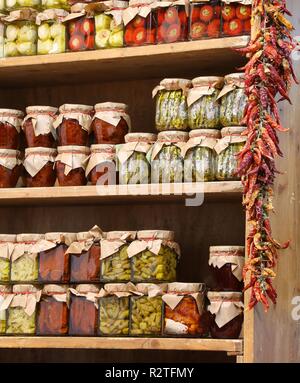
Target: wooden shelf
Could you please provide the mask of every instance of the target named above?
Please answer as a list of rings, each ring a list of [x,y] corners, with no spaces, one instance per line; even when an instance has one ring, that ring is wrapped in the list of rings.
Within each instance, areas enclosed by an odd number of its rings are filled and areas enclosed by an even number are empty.
[[[35,83],[44,84],[72,83],[117,80],[123,79],[156,78],[175,76],[188,76],[192,73],[210,74],[215,68],[215,63],[220,63],[220,75],[227,73],[237,67],[243,62],[243,58],[232,49],[247,45],[249,37],[245,36],[234,37],[156,45],[100,50],[85,52],[73,52],[61,54],[6,58],[0,59],[0,77],[1,87],[10,87],[31,86]]]

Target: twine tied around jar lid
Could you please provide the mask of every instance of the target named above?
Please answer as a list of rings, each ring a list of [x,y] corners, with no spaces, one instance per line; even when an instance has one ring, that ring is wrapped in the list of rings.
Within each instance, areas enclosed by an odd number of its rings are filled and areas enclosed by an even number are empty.
[[[3,243],[15,243],[16,241],[17,235],[15,234],[0,234],[0,246],[2,242]]]
[[[24,117],[24,113],[22,111],[14,109],[9,109],[1,108],[0,111],[0,118],[3,117],[9,117],[20,118],[20,119]]]
[[[193,87],[204,87],[208,86],[209,87],[213,87],[217,89],[221,89],[224,83],[224,79],[223,77],[213,76],[200,76],[202,77],[197,77],[193,79],[192,78],[192,83]]]
[[[6,285],[0,285],[0,295],[5,295],[11,293],[12,289],[12,286]]]
[[[49,106],[35,105],[30,106],[26,107],[26,114],[32,116],[43,115],[49,115],[53,117],[57,114],[58,110],[58,108]]]
[[[139,133],[129,133],[125,135],[125,143],[136,142],[142,142],[151,144],[152,143],[156,141],[156,134],[150,133],[143,133],[137,132]]]
[[[221,129],[221,135],[223,139],[223,137],[232,136],[236,136],[240,137],[245,130],[248,128],[244,126],[233,126],[231,127],[225,127]]]
[[[175,282],[171,282],[173,283],[168,283],[167,288],[167,293],[170,294],[174,293],[175,294],[179,294],[188,295],[192,293],[196,293],[203,292],[206,290],[206,285],[203,283],[195,283]]]
[[[142,230],[137,232],[137,239],[144,240],[144,241],[149,240],[154,240],[159,239],[167,241],[174,241],[175,239],[175,235],[174,231],[164,230]]]
[[[90,148],[85,146],[75,146],[69,145],[71,146],[58,146],[57,149],[58,154],[83,154],[87,155],[90,154]]]
[[[17,234],[16,241],[17,243],[32,244],[33,244],[44,238],[44,234],[25,233],[20,233],[22,234]]]
[[[20,284],[18,285],[13,285],[12,290],[13,293],[18,294],[26,294],[35,293],[40,291],[40,289],[33,285],[27,284]]]
[[[28,156],[33,155],[37,155],[47,157],[49,157],[48,161],[54,162],[55,158],[55,157],[57,154],[57,153],[56,149],[52,148],[38,147],[33,147],[29,148],[26,148],[25,151],[25,160]]]
[[[233,84],[239,87],[243,87],[244,86],[245,78],[245,74],[242,72],[238,72],[240,73],[233,73],[229,74],[224,77],[225,85],[232,84]]]
[[[108,296],[115,296],[119,298],[126,297],[130,297],[128,296],[132,295],[132,290],[136,289],[135,288],[134,284],[130,282],[126,283],[111,283],[105,284],[101,290],[100,291],[99,296],[100,298]]]
[[[56,244],[65,244],[69,245],[74,241],[76,240],[76,233],[64,232],[47,232],[49,233],[45,233],[45,240],[52,242]]]
[[[183,142],[187,142],[189,135],[189,133],[180,131],[164,131],[159,133],[158,132],[157,141],[157,142],[168,143],[174,143]]]
[[[189,138],[201,137],[216,138],[216,139],[221,137],[221,134],[219,130],[215,129],[194,129],[189,132]]]
[[[99,287],[93,284],[78,284],[80,285],[76,285],[75,289],[76,289],[78,293],[83,294],[94,293],[98,294],[99,292]]]
[[[111,241],[118,240],[131,241],[135,239],[137,234],[137,232],[135,231],[110,231],[106,233],[106,240]]]
[[[65,10],[61,9],[45,9],[44,11],[37,14],[36,19],[36,24],[39,25],[44,21],[51,21],[62,22],[65,17],[70,13]]]
[[[91,154],[98,153],[102,154],[103,153],[114,154],[116,153],[116,149],[115,145],[109,144],[94,144],[92,145],[91,146]]]
[[[209,291],[207,294],[208,299],[211,301],[238,302],[242,301],[243,293],[239,292],[221,292]]]
[[[94,106],[94,108],[96,112],[109,111],[113,111],[122,113],[127,112],[128,108],[128,105],[123,103],[109,102],[102,102],[104,103],[99,103]]]
[[[129,7],[138,7],[147,6],[153,4],[155,0],[129,0]]]
[[[68,286],[66,285],[48,284],[46,286],[45,284],[42,290],[42,295],[49,295],[62,294],[66,294],[68,289]]]
[[[209,250],[210,254],[222,254],[227,255],[225,254],[239,256],[245,257],[245,247],[243,246],[233,246],[229,245],[231,246],[210,246]]]
[[[61,114],[74,113],[80,113],[85,114],[92,115],[93,111],[93,106],[80,104],[64,104],[59,107],[59,111]]]
[[[162,296],[167,290],[167,283],[156,284],[152,283],[137,283],[132,291],[133,294],[140,296],[147,296],[151,298],[158,296]]]

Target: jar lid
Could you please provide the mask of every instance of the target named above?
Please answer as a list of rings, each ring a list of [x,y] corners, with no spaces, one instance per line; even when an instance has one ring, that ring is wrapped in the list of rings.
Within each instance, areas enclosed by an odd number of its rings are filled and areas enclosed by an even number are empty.
[[[119,240],[125,237],[127,237],[127,240],[134,240],[136,237],[136,231],[110,231],[106,233],[106,239],[109,240]]]
[[[210,253],[217,252],[235,252],[242,253],[244,256],[245,251],[245,247],[243,246],[210,246],[209,249]]]
[[[79,241],[84,241],[89,239],[93,239],[94,238],[92,234],[91,233],[87,231],[88,232],[78,232],[76,235],[76,240]]]
[[[237,301],[241,301],[242,299],[242,295],[244,295],[240,292],[215,292],[209,291],[207,294],[208,299],[211,301],[220,301],[218,300],[227,301],[227,300],[230,301],[232,300]]]
[[[45,240],[50,241],[56,242],[57,241],[61,243],[64,243],[65,241],[65,237],[67,236],[70,242],[71,240],[72,242],[76,240],[76,233],[62,232],[47,232],[49,233],[45,233]]]
[[[125,141],[126,143],[133,142],[141,142],[152,143],[156,141],[156,135],[152,133],[129,133],[125,135]]]
[[[59,293],[66,293],[68,288],[68,286],[64,285],[48,284],[46,286],[45,284],[42,290],[42,294],[46,295],[48,294]]]
[[[4,116],[7,117],[11,117],[22,118],[24,117],[24,113],[22,111],[13,109],[2,109],[4,108],[0,109],[0,117]]]
[[[42,239],[44,239],[44,235],[42,234],[41,234],[23,233],[22,234],[18,234],[16,240],[17,238],[17,243],[28,242],[36,242]]]
[[[177,90],[182,89],[189,88],[193,85],[192,84],[191,80],[179,78],[165,78],[160,82],[160,86],[162,86],[166,88],[168,90]]]
[[[160,132],[157,137],[158,142],[187,142],[189,137],[189,135],[187,132],[179,131],[162,131],[164,132]]]
[[[231,84],[231,83],[236,85],[239,86],[243,86],[245,81],[245,74],[243,73],[231,73],[233,74],[229,74],[224,77],[225,85]]]
[[[92,284],[80,284],[76,286],[75,289],[79,293],[85,294],[90,293],[99,293],[99,289],[96,285]]]
[[[203,137],[220,138],[221,136],[221,134],[219,130],[215,129],[194,129],[196,130],[191,130],[189,133],[189,138],[199,137]]]
[[[116,151],[115,145],[109,144],[95,144],[91,145],[91,153],[109,153],[114,154]]]
[[[12,289],[13,293],[34,293],[40,291],[38,288],[32,285],[28,284],[21,284],[19,285],[14,285]]]
[[[33,113],[39,114],[37,113],[46,114],[55,114],[58,112],[58,108],[49,106],[43,106],[37,105],[35,106],[30,106],[26,107],[26,113],[29,114],[35,114]]]
[[[39,13],[38,14],[36,18],[37,24],[38,25],[40,25],[42,21],[56,20],[60,20],[67,16],[68,16],[69,13],[66,11],[62,9],[45,9],[45,10]]]
[[[26,148],[25,151],[25,157],[26,157],[31,154],[48,155],[52,156],[56,156],[57,152],[56,149],[52,148],[38,147],[32,147],[30,148]]]
[[[142,239],[140,240],[147,239],[157,239],[161,240],[174,241],[175,235],[174,231],[162,230],[143,230],[137,232],[137,239]]]
[[[0,156],[6,156],[19,158],[21,153],[20,151],[12,149],[0,149]]]
[[[124,9],[128,7],[129,2],[127,1],[113,0],[111,1],[112,5],[112,9],[116,8],[120,8]]]
[[[8,285],[0,285],[0,293],[10,293],[12,291],[12,287]]]
[[[15,243],[17,238],[17,235],[15,234],[0,234],[0,243],[3,242],[8,242]]]
[[[62,154],[68,152],[68,153],[77,154],[86,154],[86,155],[90,154],[90,148],[85,146],[73,146],[69,145],[71,146],[61,146],[57,147],[57,150],[59,154]]]
[[[223,77],[213,76],[200,76],[202,77],[197,77],[193,79],[192,80],[192,84],[194,87],[207,86],[213,86],[216,88],[220,88],[222,87],[224,82],[224,78]]]
[[[194,293],[201,292],[205,291],[206,285],[203,283],[190,283],[178,282],[174,282],[172,283],[168,283],[167,288],[167,292],[170,293]]]
[[[244,125],[243,127],[239,126],[234,126],[232,127],[225,127],[221,129],[221,135],[222,137],[231,136],[240,136],[243,131],[247,129],[246,128]]]
[[[4,17],[4,21],[8,22],[21,21],[30,21],[35,22],[35,17],[36,19],[37,12],[35,9],[31,8],[23,8],[25,9],[14,10],[8,13],[10,14],[5,18]]]
[[[110,102],[105,102],[103,103],[99,103],[94,106],[95,111],[98,112],[105,110],[106,111],[115,111],[126,112],[128,108],[127,104],[122,103]]]
[[[104,289],[109,293],[122,292],[129,292],[130,288],[131,287],[127,284],[129,283],[109,283],[104,285]]]
[[[163,284],[145,283],[139,283],[135,285],[135,290],[145,295],[151,294],[149,293],[152,291],[156,291],[156,292],[155,296],[160,295],[161,295],[166,292],[167,288],[167,284]]]
[[[59,107],[59,112],[62,113],[82,113],[89,114],[93,112],[93,106],[88,105],[76,104],[64,104]]]
[[[129,6],[136,6],[149,5],[155,2],[153,1],[155,0],[129,0]]]

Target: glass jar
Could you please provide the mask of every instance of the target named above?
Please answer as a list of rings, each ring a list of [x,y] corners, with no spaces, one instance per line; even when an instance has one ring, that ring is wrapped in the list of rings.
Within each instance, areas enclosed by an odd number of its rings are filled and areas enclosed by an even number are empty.
[[[242,273],[245,262],[245,248],[242,246],[211,246],[209,250],[210,253],[209,258],[209,264],[213,274],[215,283],[215,291],[242,291],[244,286]]]
[[[22,122],[22,119],[24,115],[22,111],[11,109],[0,109],[0,148],[7,149],[11,149],[18,150],[20,142],[20,130]]]
[[[24,179],[24,183],[26,187],[49,187],[54,186],[56,179],[56,173],[54,168],[54,164],[56,156],[56,149],[50,148],[36,147],[25,149],[25,156],[23,164],[25,169]]]
[[[6,5],[6,9],[7,11],[18,10],[25,8],[39,9],[41,6],[41,0],[5,0]]]
[[[68,283],[70,279],[70,268],[69,255],[70,254],[66,253],[68,248],[76,239],[76,233],[45,233],[45,240],[42,241],[41,246],[43,246],[43,250],[40,251],[39,256],[39,276],[38,280],[42,283]]]
[[[68,331],[68,318],[67,293],[67,286],[57,285],[45,285],[43,288],[41,297],[38,308],[37,314],[36,335],[67,335]]]
[[[117,183],[116,176],[116,162],[115,145],[96,144],[91,146],[91,153],[86,170],[86,176],[93,185],[112,185]]]
[[[208,309],[210,313],[210,332],[212,338],[225,339],[235,339],[240,337],[243,323],[243,308],[242,293],[238,292],[208,292],[207,296],[210,302]]]
[[[41,0],[42,8],[43,9],[63,9],[67,11],[71,10],[70,9],[69,1],[67,0]]]
[[[188,132],[170,131],[160,132],[156,142],[153,146],[151,154],[151,183],[174,183],[183,182],[184,178],[184,162],[182,154],[182,150],[188,140]]]
[[[223,127],[232,126],[238,126],[242,125],[243,120],[248,100],[245,92],[245,88],[244,73],[234,73],[224,77],[225,83],[224,87],[218,96],[218,100],[221,99],[220,116],[220,122]]]
[[[13,253],[14,247],[16,240],[16,235],[12,234],[0,234],[0,284],[4,283],[8,283],[10,279],[10,261],[12,253]]]
[[[152,9],[154,4],[154,0],[130,0],[128,8],[124,10],[123,17],[125,28],[125,33],[124,38],[126,46],[139,46],[152,44],[156,44],[156,22],[155,13]]]
[[[252,0],[248,0],[238,1],[231,0],[230,3],[226,0],[222,0],[222,36],[237,36],[249,34],[251,33],[251,23],[252,7],[251,9]]]
[[[156,139],[156,135],[151,133],[130,133],[125,136],[125,144],[121,145],[117,148],[117,153],[119,176],[119,184],[147,184],[151,182],[151,171],[150,160],[149,158],[152,146]]]
[[[223,84],[223,78],[212,76],[210,77],[197,77],[192,80],[193,88],[188,91],[187,101],[188,107],[188,123],[190,129],[198,129],[202,128],[206,129],[210,128],[213,129],[218,129],[220,126],[220,103],[217,99]]]
[[[106,282],[126,282],[130,281],[131,275],[130,261],[128,257],[127,248],[128,250],[129,245],[136,237],[136,232],[116,231],[106,232],[106,238],[101,240],[101,272],[100,281],[105,283]]]
[[[94,336],[97,334],[98,324],[98,298],[99,290],[97,286],[88,284],[86,285],[77,285],[75,289],[71,288],[69,289],[70,293],[70,303],[69,326],[69,335]]]
[[[21,154],[18,150],[4,149],[0,149],[0,188],[12,188],[16,186],[18,182],[21,172],[22,162],[20,158]]]
[[[214,148],[217,144],[217,140],[220,136],[220,131],[212,129],[198,129],[190,132],[189,135],[190,138],[182,152],[184,159],[184,182],[203,182],[214,181],[216,177],[216,165],[217,157]]]
[[[58,109],[54,107],[46,106],[30,106],[26,108],[26,114],[27,114],[22,123],[22,128],[24,132],[27,147],[35,147],[56,148],[56,143],[55,141],[56,137],[56,133],[53,124]]]
[[[59,107],[59,115],[53,124],[54,127],[57,131],[58,143],[59,146],[88,146],[89,140],[89,136],[92,120],[93,107],[87,105],[69,104],[65,104]]]
[[[217,152],[217,162],[216,179],[222,181],[229,181],[240,180],[240,176],[237,174],[238,164],[237,154],[243,149],[246,140],[246,136],[241,136],[241,133],[247,128],[243,127],[228,127],[221,130],[222,139],[220,139],[215,147],[215,151]]]
[[[2,8],[4,5],[4,0],[0,0],[0,58],[3,58],[4,56],[4,25],[1,20],[1,18],[5,15],[3,14],[2,13],[3,9]]]
[[[93,17],[87,16],[84,8],[85,4],[83,3],[79,3],[72,6],[70,15],[65,18],[64,21],[67,27],[67,32],[68,50],[72,52],[84,51],[91,50],[95,49],[95,21]]]
[[[180,255],[180,247],[174,240],[174,232],[163,230],[145,230],[137,232],[137,239],[131,243],[128,249],[128,254],[131,259],[132,277],[132,282],[151,282],[155,283],[164,282],[171,282],[176,280],[176,274],[177,262]]]
[[[32,283],[38,281],[38,253],[39,249],[38,242],[44,238],[44,235],[40,234],[17,234],[17,240],[11,258],[11,274],[10,281],[14,283],[19,282],[23,283],[28,282]]]
[[[87,184],[87,180],[85,174],[87,163],[86,161],[91,150],[87,147],[81,146],[62,146],[57,148],[58,152],[55,162],[56,166],[57,178],[59,186],[81,186]]]
[[[97,144],[120,144],[124,143],[124,138],[131,128],[131,124],[130,117],[127,113],[128,105],[120,103],[104,102],[106,103],[100,103],[95,105],[95,114],[93,118],[92,126],[91,128],[94,135],[96,145]]]
[[[2,305],[7,296],[11,293],[11,286],[5,285],[0,285],[0,308],[1,308]],[[2,310],[0,309],[0,334],[5,334],[6,330],[6,310],[4,309]]]
[[[182,130],[188,130],[188,117],[187,94],[188,90],[191,86],[191,82],[190,80],[174,78],[175,79],[167,78],[160,82],[160,84],[152,91],[152,96],[156,98],[156,108],[155,123],[157,131]]]
[[[192,40],[208,39],[221,37],[221,0],[210,0],[204,1],[198,0],[191,0],[190,8],[190,12],[189,39]]]

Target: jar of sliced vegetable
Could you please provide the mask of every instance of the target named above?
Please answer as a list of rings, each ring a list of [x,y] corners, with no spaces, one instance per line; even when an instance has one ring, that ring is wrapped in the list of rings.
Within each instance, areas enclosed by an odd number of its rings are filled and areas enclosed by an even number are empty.
[[[18,182],[21,172],[22,167],[21,154],[18,150],[6,149],[0,149],[0,188],[12,188],[16,186]]]
[[[41,6],[41,0],[5,0],[6,6],[6,10],[10,11],[11,10],[19,10],[23,8],[30,8],[39,9]]]
[[[99,144],[91,145],[91,154],[89,157],[88,164],[85,172],[86,176],[93,185],[111,185],[117,183],[116,160],[116,152],[115,145]]]
[[[10,262],[11,256],[13,252],[16,241],[16,235],[12,234],[0,234],[0,284],[3,283],[8,283],[10,279]]]
[[[10,109],[0,109],[0,148],[18,150],[20,143],[20,134],[22,119],[24,115],[22,111],[18,110]]]
[[[0,285],[0,334],[5,334],[6,330],[6,310],[1,308],[2,305],[8,295],[11,294],[12,287],[7,285]]]

